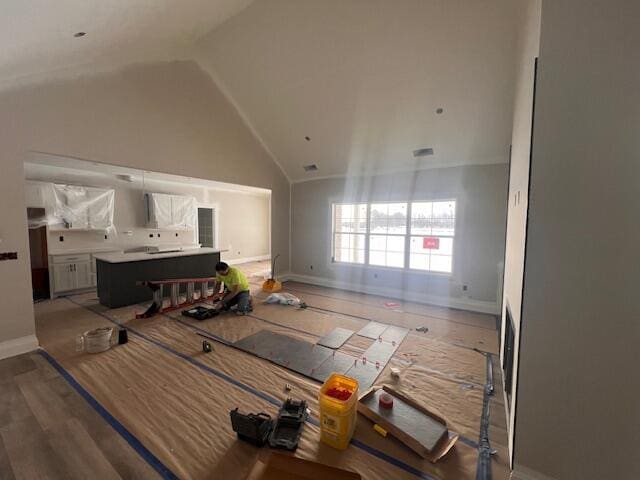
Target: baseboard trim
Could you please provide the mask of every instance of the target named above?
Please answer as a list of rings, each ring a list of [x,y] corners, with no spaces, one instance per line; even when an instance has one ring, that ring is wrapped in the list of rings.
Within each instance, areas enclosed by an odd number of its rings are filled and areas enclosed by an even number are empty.
[[[271,259],[271,255],[266,254],[268,255],[264,255],[252,257],[248,257],[233,259],[225,260],[227,259],[222,259],[222,262],[223,261],[230,265],[237,265],[246,263],[260,261],[269,260]]]
[[[516,465],[510,476],[510,480],[557,480],[552,477],[547,476],[538,472],[527,467]]]
[[[292,273],[282,274],[277,276],[280,281],[293,281],[332,288],[363,293],[391,298],[396,298],[412,302],[439,306],[495,315],[498,315],[498,306],[496,302],[489,302],[465,298],[459,298],[425,295],[393,289],[384,288],[352,283],[342,282],[322,277],[317,277]]]
[[[0,343],[0,360],[29,352],[38,349],[39,343],[35,334],[33,334],[1,342]]]

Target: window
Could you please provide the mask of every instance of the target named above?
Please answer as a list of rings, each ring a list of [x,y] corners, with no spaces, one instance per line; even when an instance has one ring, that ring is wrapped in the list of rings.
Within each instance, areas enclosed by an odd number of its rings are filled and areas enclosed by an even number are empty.
[[[442,202],[416,202],[411,204],[410,249],[409,267],[413,269],[448,273],[452,273],[453,243],[455,228],[455,201],[444,201]]]
[[[333,204],[333,261],[339,263],[349,263],[446,273],[452,273],[456,200],[437,201],[407,203],[407,202],[360,204]]]
[[[384,203],[382,204],[371,204],[369,218],[369,264],[373,265],[404,268],[405,239],[407,226],[407,203]]]
[[[334,262],[364,264],[365,262],[365,246],[367,226],[367,204],[334,204],[333,209],[333,258]]]

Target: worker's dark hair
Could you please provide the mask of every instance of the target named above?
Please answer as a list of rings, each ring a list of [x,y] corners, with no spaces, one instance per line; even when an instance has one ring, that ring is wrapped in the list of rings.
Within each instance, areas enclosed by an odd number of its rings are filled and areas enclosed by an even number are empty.
[[[226,271],[229,267],[229,265],[227,263],[223,262],[218,262],[215,267],[216,272],[221,272]]]

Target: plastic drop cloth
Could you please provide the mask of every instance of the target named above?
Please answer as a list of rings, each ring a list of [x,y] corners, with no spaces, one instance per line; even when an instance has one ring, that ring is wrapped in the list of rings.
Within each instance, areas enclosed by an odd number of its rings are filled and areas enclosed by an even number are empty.
[[[268,296],[264,301],[264,303],[271,304],[278,304],[300,306],[303,302],[297,297],[289,293],[283,292],[281,293],[273,293]]]
[[[44,215],[30,216],[29,221],[29,228],[38,228],[46,225],[77,230],[103,230],[111,234],[115,234],[115,227],[113,222],[115,193],[114,189],[108,189],[95,187],[46,183],[41,183],[40,190],[44,207]]]
[[[196,214],[197,210],[195,197],[190,196],[176,195],[157,193],[146,193],[145,196],[147,208],[149,226],[155,228],[184,229],[194,229],[196,225]]]

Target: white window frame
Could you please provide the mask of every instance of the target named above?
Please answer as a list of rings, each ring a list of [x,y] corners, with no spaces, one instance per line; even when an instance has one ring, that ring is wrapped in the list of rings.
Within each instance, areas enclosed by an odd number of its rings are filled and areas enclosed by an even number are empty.
[[[413,272],[421,272],[436,275],[452,276],[455,268],[455,258],[456,234],[458,230],[457,226],[458,212],[458,201],[454,198],[437,198],[439,199],[420,200],[416,200],[409,202],[407,216],[408,220],[407,231],[407,236],[405,248],[405,268]],[[435,270],[410,268],[410,245],[412,237],[423,237],[426,235],[416,235],[411,233],[412,207],[413,203],[443,203],[446,202],[453,202],[455,206],[454,225],[454,235],[428,235],[432,237],[445,238],[452,238],[451,268],[451,272],[444,272]]]
[[[408,271],[415,274],[424,275],[450,277],[454,275],[456,259],[456,238],[458,234],[458,219],[460,215],[460,207],[456,197],[446,197],[419,199],[408,201],[397,200],[369,201],[356,201],[330,200],[329,211],[331,229],[330,233],[329,252],[330,266],[343,266],[400,271]],[[412,204],[417,203],[437,203],[440,202],[451,202],[455,204],[454,235],[429,235],[435,237],[452,238],[451,272],[446,272],[413,268],[410,267],[410,254],[411,238],[422,236],[411,234]],[[371,204],[397,204],[399,203],[407,203],[407,221],[405,234],[374,234],[372,235],[405,236],[404,267],[393,267],[369,264],[369,249],[371,232],[370,225]],[[364,263],[358,263],[339,261],[335,261],[335,233],[354,233],[352,232],[335,232],[335,205],[366,205],[366,228],[364,233],[357,233],[365,236],[365,242]]]
[[[330,209],[331,221],[330,258],[332,263],[336,264],[358,266],[366,266],[368,263],[368,251],[369,239],[368,235],[369,231],[369,222],[368,218],[370,209],[370,205],[365,202],[333,202],[332,200]],[[339,205],[366,205],[366,227],[365,232],[350,232],[336,231],[335,216],[335,207]],[[337,234],[352,235],[363,235],[365,240],[364,249],[364,259],[363,263],[355,262],[335,261],[335,238]]]

